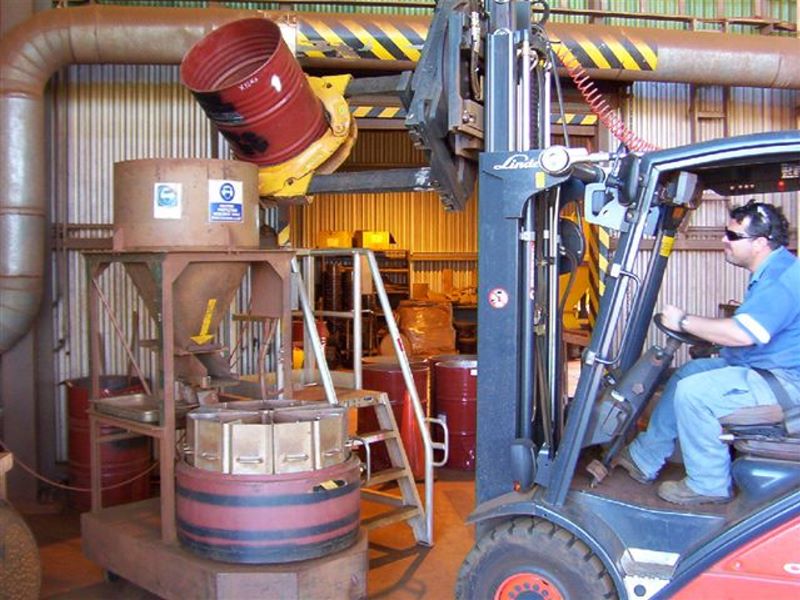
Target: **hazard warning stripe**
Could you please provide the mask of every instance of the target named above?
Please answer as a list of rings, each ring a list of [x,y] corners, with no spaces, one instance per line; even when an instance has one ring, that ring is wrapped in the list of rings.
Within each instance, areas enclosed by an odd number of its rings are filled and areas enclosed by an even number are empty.
[[[347,33],[350,33],[358,39],[362,44],[365,52],[370,52],[379,59],[384,60],[396,60],[401,57],[404,56],[394,44],[389,45],[394,50],[394,54],[383,45],[386,40],[386,36],[382,36],[381,42],[378,37],[356,22],[349,20],[343,20],[340,26],[333,27],[342,38],[347,39]]]
[[[578,45],[578,50],[583,52],[590,64],[602,69],[614,69],[622,67],[611,53],[606,53],[602,52],[601,47],[581,34],[577,33],[573,35],[573,41]],[[583,66],[583,61],[580,62]]]
[[[385,107],[363,106],[351,106],[350,109],[353,116],[357,118],[391,119],[405,119],[406,115],[405,109],[398,107]]]
[[[331,50],[337,58],[419,61],[425,37],[413,28],[406,25],[396,25],[385,23],[370,23],[362,24],[350,19],[346,19],[328,24],[319,20],[310,19],[298,21],[298,56],[311,58],[319,57],[319,53],[323,48]]]
[[[381,107],[360,105],[362,106],[351,106],[350,109],[352,115],[357,118],[405,119],[406,115],[405,109],[401,107]],[[556,115],[551,115],[551,123],[558,124],[566,123],[567,125],[580,126],[592,126],[598,123],[598,119],[597,115],[591,114],[585,114],[565,113],[563,117]]]
[[[421,50],[416,48],[403,34],[390,24],[382,24],[380,28],[372,24],[366,25],[366,31],[376,39],[380,39],[382,43],[392,56],[402,56],[415,62],[418,61],[421,55]]]
[[[616,37],[608,35],[603,35],[596,38],[591,38],[579,33],[574,33],[569,38],[563,37],[556,43],[565,46],[574,56],[582,67],[600,69],[617,69],[651,71],[656,69],[658,61],[656,47],[630,37]]]
[[[562,116],[556,115],[551,115],[551,123],[556,124],[578,125],[587,126],[595,125],[598,121],[597,115],[591,114],[584,114],[566,113]]]
[[[625,46],[631,54],[636,59],[639,64],[645,63],[649,68],[643,70],[655,70],[658,64],[657,47],[653,45],[646,43],[640,39],[628,34],[628,39],[631,45]]]
[[[404,38],[409,41],[410,46],[421,52],[427,36],[427,28],[419,24],[410,24],[405,22],[401,22],[393,25]]]
[[[301,21],[298,31],[298,46],[297,50],[298,54],[308,56],[304,47],[299,41],[304,38],[311,48],[323,48],[326,56],[331,56],[331,53],[335,53],[335,56],[339,56],[342,50],[350,47],[342,38],[325,24],[318,21],[313,29],[304,27],[307,23]]]
[[[318,50],[313,50],[314,44],[307,38],[303,32],[298,30],[296,42],[297,46],[303,48],[303,54],[310,58],[323,58],[327,55],[324,51]]]
[[[298,20],[298,56],[311,58],[330,57],[357,59],[398,60],[415,62],[419,60],[427,32],[426,27],[418,23],[377,21],[373,22],[361,22],[348,17],[336,21],[309,18]],[[582,33],[575,32],[558,40],[553,40],[554,44],[562,44],[569,49],[583,68],[637,70],[650,71],[655,70],[658,62],[657,47],[627,34],[616,36],[607,34],[590,37]]]
[[[601,298],[605,289],[605,279],[608,272],[609,263],[611,251],[610,246],[611,241],[610,236],[607,230],[601,227],[598,230],[599,254],[598,267],[599,265],[599,290]]]

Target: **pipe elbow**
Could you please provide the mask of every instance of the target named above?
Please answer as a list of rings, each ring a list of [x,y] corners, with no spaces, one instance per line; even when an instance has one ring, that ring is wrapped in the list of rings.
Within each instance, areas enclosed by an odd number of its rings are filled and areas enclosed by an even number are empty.
[[[26,333],[32,329],[40,308],[42,293],[42,277],[8,277],[0,275],[0,354],[12,348]]]

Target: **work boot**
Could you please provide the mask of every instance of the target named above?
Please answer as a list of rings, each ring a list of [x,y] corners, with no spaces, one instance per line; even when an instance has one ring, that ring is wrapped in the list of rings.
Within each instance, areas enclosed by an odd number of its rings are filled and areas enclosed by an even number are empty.
[[[646,476],[635,463],[630,453],[629,447],[626,447],[621,450],[614,461],[614,466],[621,466],[626,471],[629,476],[638,482],[644,484],[651,484],[655,479]]]
[[[689,487],[685,479],[678,481],[666,481],[660,484],[657,491],[659,497],[668,502],[681,505],[717,504],[729,502],[732,499],[733,495],[719,496],[711,496],[700,494],[694,491]]]

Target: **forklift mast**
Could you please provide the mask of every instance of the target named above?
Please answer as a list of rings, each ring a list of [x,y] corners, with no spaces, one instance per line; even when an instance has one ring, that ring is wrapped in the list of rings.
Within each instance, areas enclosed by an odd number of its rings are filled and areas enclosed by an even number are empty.
[[[479,196],[478,383],[476,493],[479,504],[514,489],[528,489],[534,482],[534,469],[539,483],[546,484],[563,426],[560,366],[562,361],[558,287],[559,259],[564,250],[559,237],[560,211],[582,191],[582,185],[563,186],[573,173],[573,164],[582,152],[559,147],[550,148],[551,83],[556,76],[553,52],[544,29],[547,6],[539,22],[533,21],[532,2],[486,0],[485,45],[485,149],[479,159]],[[603,176],[597,168],[579,171],[590,182]]]

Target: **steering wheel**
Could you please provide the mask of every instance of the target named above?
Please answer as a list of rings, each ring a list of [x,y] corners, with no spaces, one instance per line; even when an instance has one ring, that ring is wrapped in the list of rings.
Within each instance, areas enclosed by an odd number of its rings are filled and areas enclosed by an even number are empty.
[[[689,333],[683,331],[679,331],[668,328],[663,322],[663,313],[657,313],[653,318],[653,320],[658,329],[664,333],[669,337],[683,343],[690,345],[710,345],[710,342],[704,339]]]

